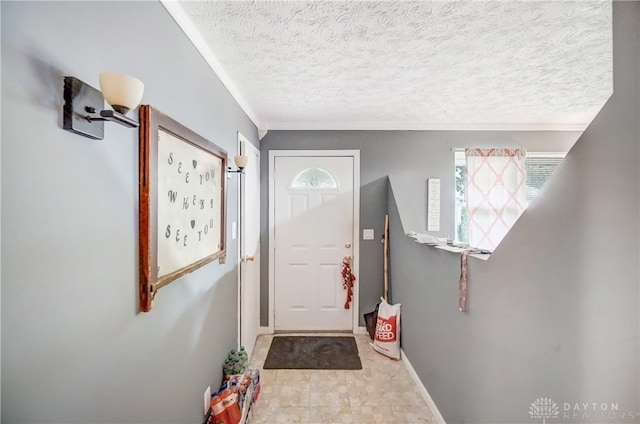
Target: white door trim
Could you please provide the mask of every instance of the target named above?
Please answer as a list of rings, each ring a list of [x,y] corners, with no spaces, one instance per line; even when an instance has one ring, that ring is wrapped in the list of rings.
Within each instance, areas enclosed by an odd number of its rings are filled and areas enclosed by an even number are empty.
[[[245,246],[243,246],[244,237],[242,223],[243,223],[242,180],[242,174],[237,173],[235,177],[231,174],[227,174],[230,178],[237,178],[237,218],[235,223],[236,231],[235,233],[237,242],[237,259],[235,262],[237,266],[237,349],[242,345],[242,337],[243,308],[241,286],[242,288],[242,257]],[[242,147],[242,143],[245,143],[245,146],[250,144],[257,149],[239,130],[237,133],[237,154],[246,154]],[[233,230],[228,233],[233,235]],[[258,296],[259,299],[259,291]]]
[[[296,157],[352,157],[354,165],[353,215],[353,270],[357,279],[354,288],[353,301],[351,305],[352,313],[352,332],[357,335],[359,324],[359,288],[360,284],[359,275],[359,242],[360,224],[359,220],[360,212],[360,150],[270,150],[269,155],[269,168],[268,172],[269,184],[269,202],[268,206],[269,222],[269,247],[268,257],[269,295],[268,328],[269,334],[274,334],[275,276],[275,257],[274,253],[275,243],[274,237],[275,223],[275,204],[274,200],[275,186],[274,172],[275,166],[275,157],[279,156]]]
[[[239,179],[240,175],[238,173],[237,190],[237,211],[236,222],[237,240],[236,259],[234,262],[237,267],[237,346],[238,349],[241,345],[241,317],[242,313],[241,300],[241,266],[240,262],[241,258],[241,241],[240,226],[242,210],[241,209],[241,184]],[[247,138],[239,131],[237,133],[237,154],[241,154],[241,143],[244,141],[249,142]],[[230,230],[228,234],[233,234]],[[227,176],[232,175],[227,173]]]

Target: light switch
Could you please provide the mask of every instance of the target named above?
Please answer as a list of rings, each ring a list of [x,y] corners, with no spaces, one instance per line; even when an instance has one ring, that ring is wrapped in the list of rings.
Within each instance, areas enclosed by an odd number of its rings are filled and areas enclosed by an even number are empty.
[[[366,240],[373,240],[374,238],[374,229],[363,229],[363,239]]]
[[[236,222],[232,222],[232,226],[231,230],[232,236],[232,240],[235,240],[237,237],[237,224]]]

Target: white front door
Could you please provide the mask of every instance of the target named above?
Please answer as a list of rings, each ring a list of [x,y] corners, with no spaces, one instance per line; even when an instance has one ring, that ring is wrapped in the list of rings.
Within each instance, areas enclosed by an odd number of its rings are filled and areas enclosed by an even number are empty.
[[[346,294],[341,276],[341,265],[344,257],[353,255],[354,213],[354,156],[335,157],[285,156],[274,156],[274,222],[274,330],[315,330],[322,331],[353,329],[353,306],[357,299],[352,300],[349,310],[345,308]]]
[[[240,344],[245,347],[250,357],[256,340],[259,324],[260,270],[260,185],[260,152],[252,143],[241,139],[240,152],[248,157],[248,163],[241,178],[240,189],[240,253],[241,257],[239,297],[240,301]]]

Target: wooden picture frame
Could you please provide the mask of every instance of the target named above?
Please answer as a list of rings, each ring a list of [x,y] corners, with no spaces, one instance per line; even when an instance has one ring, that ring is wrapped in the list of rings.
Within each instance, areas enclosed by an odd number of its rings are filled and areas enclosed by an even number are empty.
[[[140,277],[139,286],[140,312],[151,311],[156,293],[162,287],[216,259],[223,263],[226,259],[226,186],[227,152],[149,105],[142,105],[140,109],[139,150],[139,233]]]

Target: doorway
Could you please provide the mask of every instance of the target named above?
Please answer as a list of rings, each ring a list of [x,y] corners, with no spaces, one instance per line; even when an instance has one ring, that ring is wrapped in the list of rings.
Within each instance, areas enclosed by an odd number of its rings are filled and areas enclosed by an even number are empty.
[[[346,309],[347,292],[343,287],[341,273],[343,260],[349,256],[354,274],[358,276],[359,192],[359,151],[271,151],[269,159],[270,190],[269,205],[269,241],[269,290],[270,331],[358,331],[358,280],[355,284],[353,298]]]
[[[250,358],[252,353],[258,333],[260,304],[260,170],[260,151],[238,132],[239,149],[240,153],[248,157],[248,164],[244,170],[244,174],[240,174],[240,193],[239,197],[240,203],[240,265],[238,294],[239,302],[239,337],[240,345],[245,347]]]

